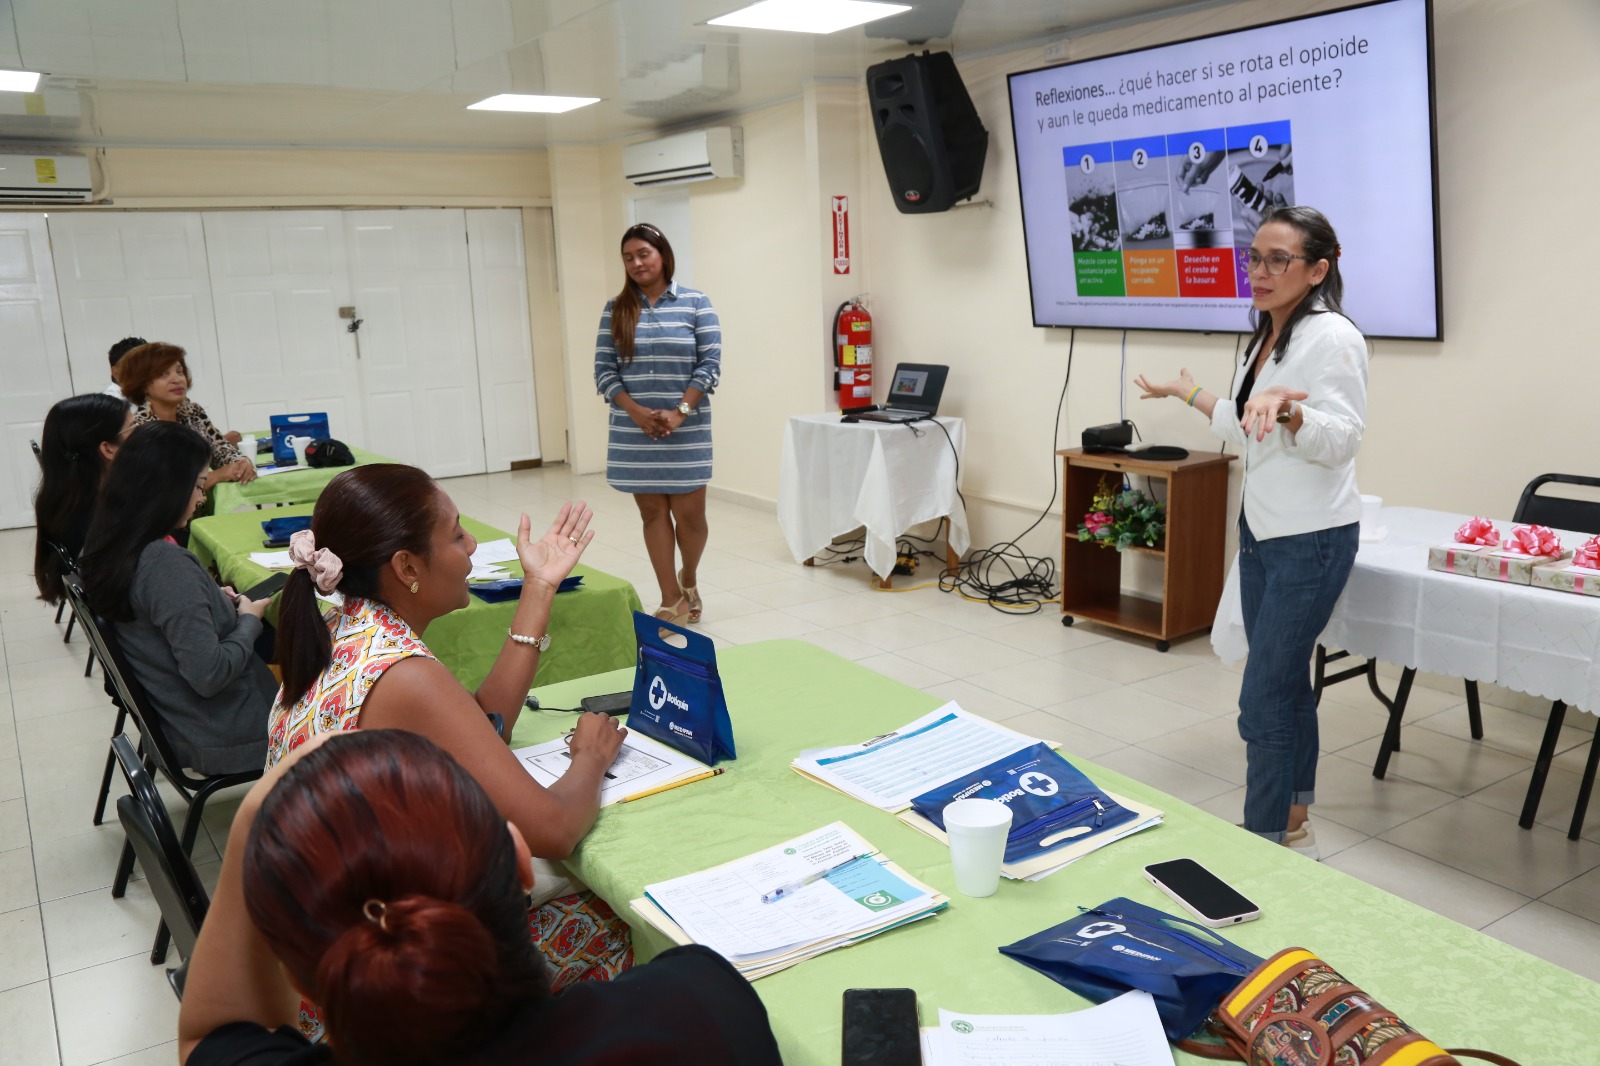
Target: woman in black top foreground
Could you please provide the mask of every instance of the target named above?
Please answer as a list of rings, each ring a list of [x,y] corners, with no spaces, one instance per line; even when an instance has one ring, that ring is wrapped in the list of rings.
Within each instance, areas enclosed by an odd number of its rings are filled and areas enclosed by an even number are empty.
[[[230,834],[220,880],[191,963],[179,1025],[180,1062],[186,1066],[355,1066],[684,1063],[757,1065],[781,1062],[763,1006],[748,983],[722,958],[699,946],[675,949],[606,983],[581,982],[553,998],[538,951],[527,935],[523,893],[533,885],[529,852],[519,831],[500,816],[484,791],[448,754],[421,736],[398,730],[362,730],[318,735],[279,763],[244,798]],[[291,1027],[301,993],[321,1005],[329,1041],[313,1047]]]

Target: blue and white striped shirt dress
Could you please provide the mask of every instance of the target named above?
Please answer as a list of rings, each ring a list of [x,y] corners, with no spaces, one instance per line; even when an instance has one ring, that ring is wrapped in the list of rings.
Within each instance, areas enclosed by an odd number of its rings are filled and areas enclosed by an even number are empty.
[[[597,335],[594,372],[597,389],[610,406],[607,466],[607,481],[613,488],[630,493],[682,494],[706,485],[712,476],[711,395],[720,378],[721,337],[719,319],[704,293],[672,283],[653,307],[641,297],[641,316],[635,330],[634,356],[626,366],[621,363],[610,332],[613,302],[607,301]],[[692,386],[705,393],[695,412],[667,437],[652,441],[612,399],[624,388],[635,401],[649,409],[671,410],[682,400],[685,390]]]

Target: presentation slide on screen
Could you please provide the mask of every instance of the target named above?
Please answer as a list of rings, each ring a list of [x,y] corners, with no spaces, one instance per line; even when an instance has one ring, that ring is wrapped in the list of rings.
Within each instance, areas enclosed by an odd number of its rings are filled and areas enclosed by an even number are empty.
[[[1250,283],[1246,254],[1262,216],[1278,205],[1309,205],[1325,213],[1340,235],[1346,311],[1370,336],[1431,338],[1438,334],[1426,3],[1422,0],[1394,1],[1105,58],[1012,75],[1010,89],[1035,324],[1040,325],[1231,331],[1248,330]]]

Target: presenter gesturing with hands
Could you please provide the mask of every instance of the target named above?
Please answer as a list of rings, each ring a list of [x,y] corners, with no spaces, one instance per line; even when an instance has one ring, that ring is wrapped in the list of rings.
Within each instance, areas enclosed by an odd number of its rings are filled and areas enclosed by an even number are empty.
[[[1155,384],[1142,375],[1135,379],[1145,399],[1175,397],[1207,416],[1213,434],[1244,449],[1238,565],[1243,616],[1250,649],[1239,700],[1239,731],[1247,746],[1247,780],[1243,825],[1252,832],[1317,858],[1308,809],[1314,798],[1318,743],[1316,705],[1307,670],[1312,651],[1343,589],[1358,548],[1361,507],[1354,466],[1366,424],[1367,352],[1364,336],[1343,313],[1339,246],[1332,226],[1320,212],[1303,206],[1271,210],[1247,250],[1254,330],[1226,398],[1202,389],[1185,368],[1174,381]]]

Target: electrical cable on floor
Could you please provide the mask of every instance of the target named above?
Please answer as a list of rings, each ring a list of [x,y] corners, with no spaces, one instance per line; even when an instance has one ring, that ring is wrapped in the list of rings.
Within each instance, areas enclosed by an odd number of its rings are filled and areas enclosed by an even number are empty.
[[[965,599],[982,602],[1003,614],[1038,614],[1045,604],[1060,600],[1055,586],[1056,566],[1053,558],[1030,557],[1020,548],[1019,542],[1036,528],[1051,511],[1059,494],[1060,465],[1054,453],[1059,443],[1059,432],[1072,370],[1076,329],[1070,332],[1067,368],[1058,402],[1050,454],[1052,466],[1052,495],[1039,516],[1020,534],[1010,540],[970,551],[954,571],[942,573],[938,583],[941,591],[955,591]],[[935,422],[944,431],[956,462],[957,493],[965,509],[966,501],[959,488],[960,459],[947,430],[942,424]]]

